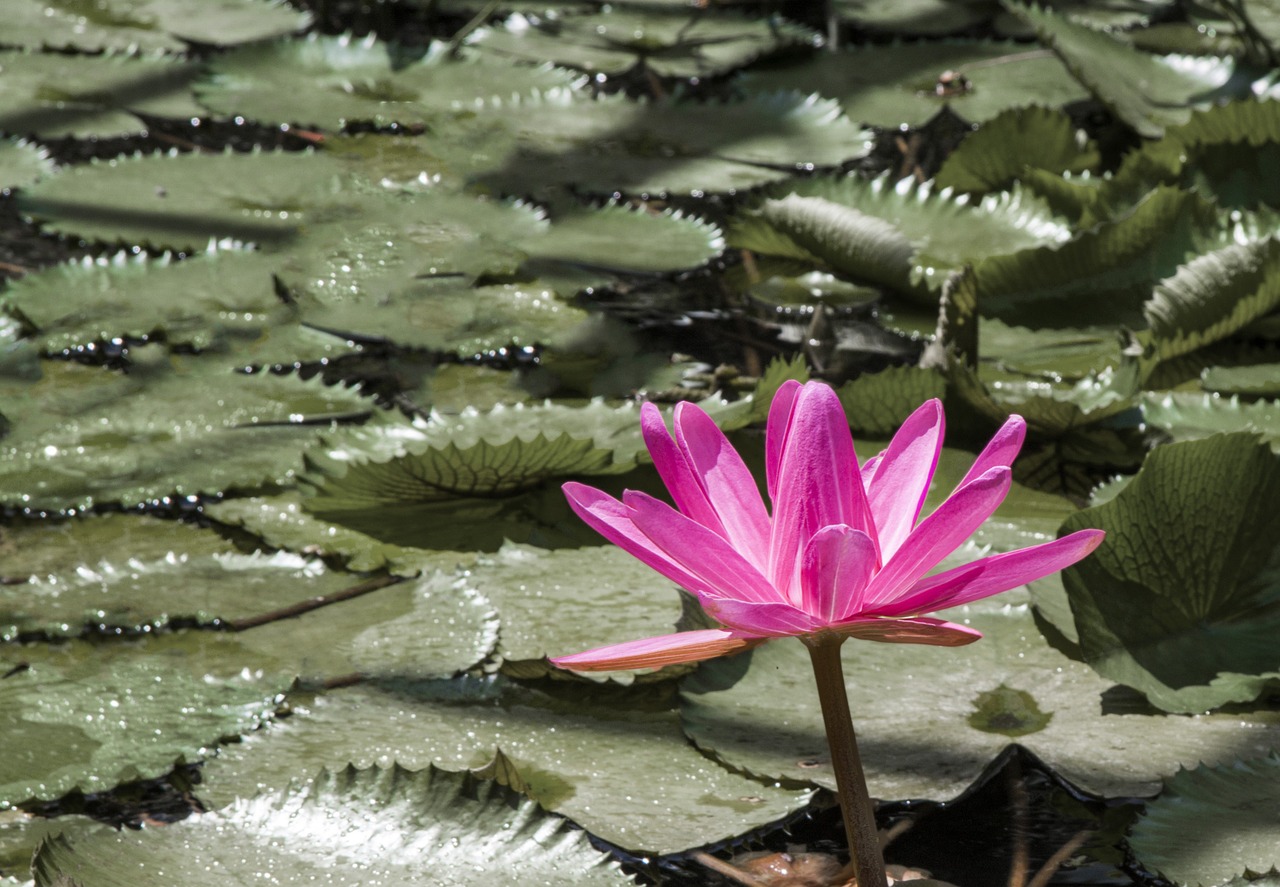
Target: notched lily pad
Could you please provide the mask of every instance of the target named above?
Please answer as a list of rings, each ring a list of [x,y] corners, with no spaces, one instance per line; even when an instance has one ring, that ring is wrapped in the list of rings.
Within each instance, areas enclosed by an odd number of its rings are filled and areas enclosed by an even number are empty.
[[[1156,448],[1148,457],[1139,474],[1114,499],[1067,518],[1062,533],[1088,526],[1107,529],[1107,538],[1092,556],[1062,572],[1084,657],[1100,674],[1144,692],[1152,703],[1170,712],[1199,712],[1233,702],[1248,703],[1280,685],[1280,655],[1274,643],[1280,587],[1275,578],[1280,556],[1280,519],[1268,503],[1280,492],[1280,461],[1254,434],[1232,434]]]
[[[1097,166],[1100,160],[1096,145],[1079,131],[1065,111],[1038,106],[1006,110],[986,122],[945,159],[935,179],[936,186],[963,192],[983,193],[1006,188],[1028,169],[1041,170],[1055,174],[1084,172]]]
[[[22,139],[0,139],[0,194],[6,194],[17,188],[25,187],[54,172],[54,165],[47,150],[41,146]]]
[[[616,885],[633,883],[606,854],[593,848],[585,831],[497,782],[432,767],[414,771],[395,766],[322,770],[314,779],[238,801],[228,807],[164,828],[96,835],[71,841],[56,838],[42,844],[33,864],[40,887],[71,882],[87,887],[159,887],[179,883],[199,887],[251,880],[268,871],[285,883],[323,882],[334,886],[438,881],[442,871],[455,886],[534,881],[549,885]]]
[[[571,89],[581,81],[580,75],[553,68],[541,58],[538,65],[519,65],[505,59],[468,50],[456,51],[445,42],[433,42],[423,51],[377,41],[373,34],[359,39],[349,35],[330,37],[313,33],[304,39],[246,46],[213,60],[208,77],[195,88],[201,104],[221,115],[240,115],[263,122],[292,123],[337,130],[359,121],[385,127],[392,124],[447,127],[456,117],[469,117],[489,104],[550,90]]]

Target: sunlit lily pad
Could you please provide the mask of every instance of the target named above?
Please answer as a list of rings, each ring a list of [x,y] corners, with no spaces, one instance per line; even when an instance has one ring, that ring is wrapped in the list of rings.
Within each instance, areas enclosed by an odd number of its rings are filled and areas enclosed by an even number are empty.
[[[39,885],[72,881],[85,887],[188,885],[206,887],[257,878],[267,871],[282,883],[298,884],[319,880],[336,887],[385,883],[438,882],[443,871],[454,886],[537,881],[549,885],[617,885],[633,883],[606,854],[592,847],[585,832],[498,783],[431,767],[416,772],[393,766],[323,770],[311,781],[292,784],[167,828],[45,842],[33,863]]]
[[[1280,652],[1273,641],[1277,630],[1275,565],[1280,554],[1280,522],[1268,502],[1280,492],[1280,463],[1267,446],[1252,434],[1232,434],[1156,448],[1148,457],[1137,477],[1111,501],[1069,517],[1062,531],[1088,526],[1103,527],[1109,535],[1093,556],[1063,572],[1084,657],[1102,675],[1142,691],[1156,705],[1168,711],[1199,712],[1233,702],[1250,702],[1280,684]]]
[[[0,731],[6,738],[6,752],[0,764],[0,800],[10,804],[34,798],[54,799],[73,789],[99,792],[123,781],[161,776],[181,760],[193,761],[205,755],[225,737],[253,731],[274,713],[278,694],[288,687],[293,675],[263,674],[241,650],[240,665],[233,665],[216,640],[167,637],[131,644],[92,645],[81,641],[59,646],[9,645],[0,649],[6,705],[0,712]]]
[[[0,443],[0,500],[21,508],[58,510],[104,502],[140,503],[176,494],[186,496],[288,481],[302,467],[301,452],[332,419],[365,415],[370,405],[357,389],[326,387],[319,376],[305,382],[299,376],[236,372],[235,353],[222,357],[159,357],[157,364],[128,375],[64,362],[43,362],[39,381],[5,380],[2,391],[11,431]]]
[[[39,146],[21,139],[0,140],[0,193],[27,186],[54,171],[54,165],[47,151]]]
[[[186,41],[223,46],[278,36],[307,28],[312,16],[280,0],[99,0],[87,5],[76,0],[14,0],[6,10],[6,31],[0,39],[6,44],[31,47],[73,48],[84,51],[139,48],[182,52],[188,47]]]
[[[965,41],[955,40],[858,47],[838,53],[819,53],[803,63],[749,74],[742,82],[753,89],[811,91],[839,102],[849,118],[860,123],[886,127],[921,126],[945,106],[969,122],[984,122],[1008,108],[1034,104],[1057,107],[1086,98],[1088,94],[1049,50],[1011,42]],[[947,73],[958,73],[964,80],[943,77]]]
[[[619,74],[641,63],[658,75],[681,78],[718,76],[786,47],[814,47],[818,38],[811,30],[777,19],[748,18],[714,8],[695,10],[676,8],[606,11],[590,15],[514,16],[499,26],[478,32],[470,41],[485,50],[537,63],[547,60],[591,73]]]
[[[200,102],[217,114],[243,116],[263,122],[293,123],[336,130],[358,121],[383,126],[392,124],[446,126],[456,117],[472,115],[492,100],[498,104],[515,96],[573,87],[581,76],[543,64],[518,65],[499,57],[469,51],[453,52],[447,43],[431,43],[424,52],[368,38],[322,36],[314,33],[303,39],[242,47],[213,61],[208,78],[195,88]]]
[[[38,135],[47,139],[71,135],[82,138],[115,136],[145,132],[147,126],[136,114],[187,119],[202,113],[189,94],[189,86],[200,70],[195,64],[161,56],[142,57],[118,55],[88,56],[56,53],[0,52],[0,129],[19,135]]]
[[[985,123],[946,158],[935,179],[936,187],[981,193],[1006,188],[1028,168],[1056,173],[1081,172],[1094,168],[1100,161],[1096,146],[1079,131],[1064,111],[1037,106],[1006,110]]]
[[[476,589],[492,601],[504,622],[497,651],[505,671],[524,677],[540,676],[552,670],[544,658],[674,631],[681,615],[681,602],[674,586],[626,552],[611,546],[549,552],[528,546],[508,544],[495,554],[482,556],[459,577],[459,587]],[[622,683],[631,683],[635,674],[623,671],[611,677]],[[606,676],[610,673],[593,673],[587,677]]]
[[[89,258],[36,272],[14,282],[0,297],[0,305],[36,327],[35,341],[46,354],[85,348],[100,342],[158,336],[170,345],[206,349],[226,336],[250,336],[297,315],[276,293],[272,277],[276,262],[258,253],[211,250],[206,255],[178,262],[169,254],[153,259],[121,253],[109,257]]]
[[[1206,391],[1221,395],[1275,398],[1280,397],[1280,364],[1263,364],[1237,367],[1211,367],[1201,373],[1201,385]]]
[[[1280,815],[1280,757],[1274,751],[1270,756],[1211,767],[1205,766],[1180,771],[1169,779],[1160,797],[1148,804],[1143,816],[1134,824],[1128,843],[1145,869],[1156,872],[1179,885],[1237,884],[1274,882],[1280,865],[1280,835],[1274,827]],[[1269,871],[1271,878],[1256,877]]]
[[[627,695],[639,690],[562,682],[538,688],[498,679],[467,678],[445,682],[388,682],[333,691],[312,700],[293,699],[295,715],[229,749],[207,765],[201,796],[214,807],[346,760],[358,767],[385,766],[470,768],[489,763],[497,747],[515,763],[533,798],[549,809],[570,817],[593,834],[632,850],[673,852],[724,838],[781,817],[803,805],[809,793],[760,783],[721,768],[689,745],[659,688],[629,703]]]
[[[1240,715],[1195,717],[1106,712],[1104,694],[1112,685],[1081,663],[1068,658],[1044,642],[1028,614],[1020,592],[1002,595],[1014,605],[1002,608],[1002,598],[944,614],[984,632],[984,639],[960,649],[850,642],[843,649],[850,702],[871,794],[882,799],[951,797],[963,789],[1010,739],[1005,733],[974,726],[982,694],[1003,687],[1025,694],[1048,719],[1042,728],[1016,738],[1067,778],[1089,790],[1109,795],[1131,796],[1154,793],[1162,776],[1181,764],[1233,760],[1242,754],[1264,752],[1280,738],[1280,717],[1272,713],[1241,719]],[[742,656],[708,663],[682,682],[682,720],[697,745],[727,765],[755,775],[834,786],[809,658],[803,645],[788,639],[770,642]],[[1011,724],[1017,710],[998,720]]]
[[[1143,420],[1180,441],[1201,439],[1217,433],[1238,431],[1258,433],[1271,443],[1274,448],[1280,449],[1280,405],[1272,401],[1263,400],[1253,403],[1242,402],[1238,397],[1224,398],[1210,393],[1188,392],[1147,393],[1142,400]]]

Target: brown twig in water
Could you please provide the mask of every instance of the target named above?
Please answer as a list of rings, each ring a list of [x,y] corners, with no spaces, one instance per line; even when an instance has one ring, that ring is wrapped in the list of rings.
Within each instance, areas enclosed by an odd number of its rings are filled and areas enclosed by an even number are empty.
[[[730,863],[713,856],[703,851],[696,851],[690,855],[696,861],[711,870],[747,887],[766,887],[760,880],[734,866]]]
[[[1080,831],[1069,840],[1050,857],[1027,885],[1027,887],[1046,887],[1053,876],[1057,871],[1084,843],[1092,834],[1092,830],[1085,829]]]
[[[267,613],[236,620],[229,620],[223,623],[225,631],[238,632],[285,619],[293,618],[329,605],[361,596],[391,585],[405,581],[404,577],[388,575],[374,578],[336,593],[314,597]]]

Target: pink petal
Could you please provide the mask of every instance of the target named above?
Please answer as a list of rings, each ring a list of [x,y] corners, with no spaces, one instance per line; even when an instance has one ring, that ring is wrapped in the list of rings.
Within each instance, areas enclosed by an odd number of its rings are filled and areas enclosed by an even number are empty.
[[[801,555],[804,546],[822,527],[841,524],[864,532],[875,540],[875,528],[866,499],[846,418],[836,393],[824,384],[811,382],[803,386],[798,394],[779,464],[774,497],[775,509],[769,561],[769,574],[774,585],[795,605],[800,605],[801,596],[799,579]]]
[[[824,624],[809,614],[785,602],[759,603],[719,598],[704,598],[701,602],[706,613],[727,627],[748,634],[758,636],[791,636],[809,634],[822,630]]]
[[[1010,466],[1020,450],[1025,438],[1026,426],[1025,420],[1020,415],[1012,414],[992,438],[977,458],[956,489],[958,489],[985,473],[993,467],[1002,466]]]
[[[651,403],[645,403],[641,408],[641,427],[646,446],[663,481],[680,511],[712,530],[723,535],[724,529],[717,515],[693,469],[668,431],[659,409]]]
[[[912,531],[901,547],[872,581],[865,596],[862,612],[876,612],[879,606],[900,596],[901,589],[912,585],[947,555],[958,547],[993,513],[1003,500],[1011,485],[1011,470],[1006,467],[995,467],[957,490]],[[854,616],[857,612],[846,612],[844,616]]]
[[[1105,535],[1102,530],[1085,529],[1047,543],[991,556],[918,581],[898,600],[876,609],[878,615],[889,616],[930,612],[975,601],[1038,579],[1062,569],[1084,558],[1100,544]]]
[[[878,535],[881,557],[887,561],[895,553],[914,527],[922,507],[941,452],[945,421],[940,400],[932,399],[921,406],[903,423],[882,455],[867,486],[867,496]]]
[[[881,452],[872,457],[862,464],[861,471],[862,481],[863,479],[864,490],[869,489],[880,463],[884,456],[884,451]]]
[[[687,464],[691,467],[724,531],[722,535],[733,547],[761,570],[765,571],[770,533],[770,522],[756,480],[722,431],[706,413],[693,404],[681,403],[676,406],[674,420],[676,440]]]
[[[604,671],[660,667],[671,664],[696,662],[744,650],[762,643],[764,639],[747,637],[732,632],[716,629],[684,632],[622,643],[567,656],[551,658],[551,662],[558,667],[578,671]]]
[[[966,626],[926,617],[917,618],[856,620],[832,626],[829,630],[848,637],[890,643],[904,643],[954,647],[969,644],[981,638],[982,633]]]
[[[634,524],[632,509],[599,490],[576,482],[567,482],[562,488],[571,507],[580,518],[605,538],[677,584],[695,593],[705,592],[709,589],[703,582],[672,559]]]
[[[846,526],[824,527],[810,539],[803,552],[801,574],[802,603],[803,609],[824,624],[832,623],[847,609],[855,610],[871,578],[879,567],[875,542],[863,532]]]
[[[634,526],[642,533],[669,559],[697,579],[699,584],[690,590],[707,590],[717,597],[762,602],[777,602],[781,596],[760,572],[722,537],[676,511],[665,503],[643,493],[628,490],[624,495],[625,505],[631,509]]]
[[[790,422],[793,413],[797,395],[801,388],[801,384],[794,380],[788,380],[781,385],[772,400],[767,422],[766,435],[766,480],[768,493],[772,502],[777,502],[775,494],[780,465]]]

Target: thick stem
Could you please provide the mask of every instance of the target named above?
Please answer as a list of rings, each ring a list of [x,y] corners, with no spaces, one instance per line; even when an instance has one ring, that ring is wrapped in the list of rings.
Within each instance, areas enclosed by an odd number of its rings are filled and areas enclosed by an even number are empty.
[[[820,635],[801,638],[809,650],[820,701],[849,849],[858,887],[887,887],[886,873],[877,833],[873,806],[867,788],[849,708],[840,655],[841,637]]]

